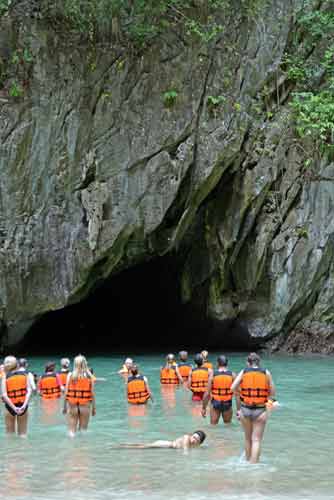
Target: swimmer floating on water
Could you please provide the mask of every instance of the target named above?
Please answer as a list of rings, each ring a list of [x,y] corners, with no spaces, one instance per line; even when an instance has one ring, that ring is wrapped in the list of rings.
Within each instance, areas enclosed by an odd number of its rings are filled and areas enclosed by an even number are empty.
[[[186,449],[198,447],[205,441],[206,435],[204,431],[199,430],[190,434],[186,434],[180,437],[173,441],[162,440],[158,440],[151,443],[145,444],[128,444],[120,445],[121,448],[147,449],[159,448],[176,449]]]

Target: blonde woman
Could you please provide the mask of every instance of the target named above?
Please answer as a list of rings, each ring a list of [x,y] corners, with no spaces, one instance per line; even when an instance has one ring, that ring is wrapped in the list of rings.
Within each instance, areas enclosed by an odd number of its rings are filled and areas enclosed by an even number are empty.
[[[73,372],[69,373],[66,384],[63,413],[67,414],[69,435],[73,438],[77,430],[87,430],[90,416],[90,412],[94,417],[96,413],[94,389],[94,381],[92,375],[89,370],[85,356],[79,355],[75,357],[73,365]]]
[[[17,431],[19,436],[26,437],[27,433],[28,413],[28,406],[32,391],[32,390],[27,372],[18,371],[18,366],[17,359],[13,356],[7,356],[4,361],[4,370],[5,376],[3,376],[1,381],[2,393],[2,398],[5,404],[5,420],[6,432],[11,435]]]

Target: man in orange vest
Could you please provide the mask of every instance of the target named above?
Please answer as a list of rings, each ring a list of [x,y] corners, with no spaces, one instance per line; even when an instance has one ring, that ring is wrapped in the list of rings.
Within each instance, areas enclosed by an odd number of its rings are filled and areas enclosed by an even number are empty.
[[[130,375],[127,382],[127,393],[128,403],[133,404],[145,404],[150,398],[153,403],[153,398],[149,386],[147,378],[139,373],[137,365],[133,364],[130,369]]]
[[[232,384],[236,376],[236,374],[228,369],[228,359],[222,355],[217,358],[217,370],[216,370],[210,374],[208,384],[208,389],[203,398],[202,409],[202,416],[206,417],[206,409],[209,401],[211,398],[210,417],[210,423],[213,425],[217,425],[221,416],[222,416],[224,423],[230,423],[233,415],[232,405],[233,393],[231,389]],[[237,394],[236,397],[237,410],[240,410],[240,400]]]

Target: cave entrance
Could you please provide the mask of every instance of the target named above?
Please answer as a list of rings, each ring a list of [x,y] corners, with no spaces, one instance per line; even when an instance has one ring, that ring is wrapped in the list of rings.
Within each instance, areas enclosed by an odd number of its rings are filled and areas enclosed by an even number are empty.
[[[55,353],[62,355],[81,352],[101,354],[139,352],[177,351],[184,348],[193,351],[205,348],[244,350],[245,332],[233,324],[226,324],[222,329],[206,318],[205,307],[182,303],[180,295],[180,277],[179,264],[175,257],[164,256],[123,271],[107,280],[92,292],[85,300],[60,310],[45,314],[40,320],[36,322],[27,335],[22,348],[30,354]],[[238,339],[238,330],[242,335]]]

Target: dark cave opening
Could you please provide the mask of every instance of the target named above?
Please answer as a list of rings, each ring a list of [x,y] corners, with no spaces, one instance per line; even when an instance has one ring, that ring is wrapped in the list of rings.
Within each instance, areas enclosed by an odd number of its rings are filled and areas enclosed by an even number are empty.
[[[203,307],[182,303],[180,295],[180,279],[179,264],[175,258],[166,256],[158,258],[124,271],[110,278],[92,292],[85,300],[60,310],[48,313],[35,323],[26,336],[21,349],[30,353],[58,352],[62,354],[85,352],[100,354],[137,352],[174,351],[185,348],[193,351],[203,349],[238,350],[247,350],[250,346],[249,336],[247,328],[234,320],[227,320],[223,322],[213,321],[207,318]]]

